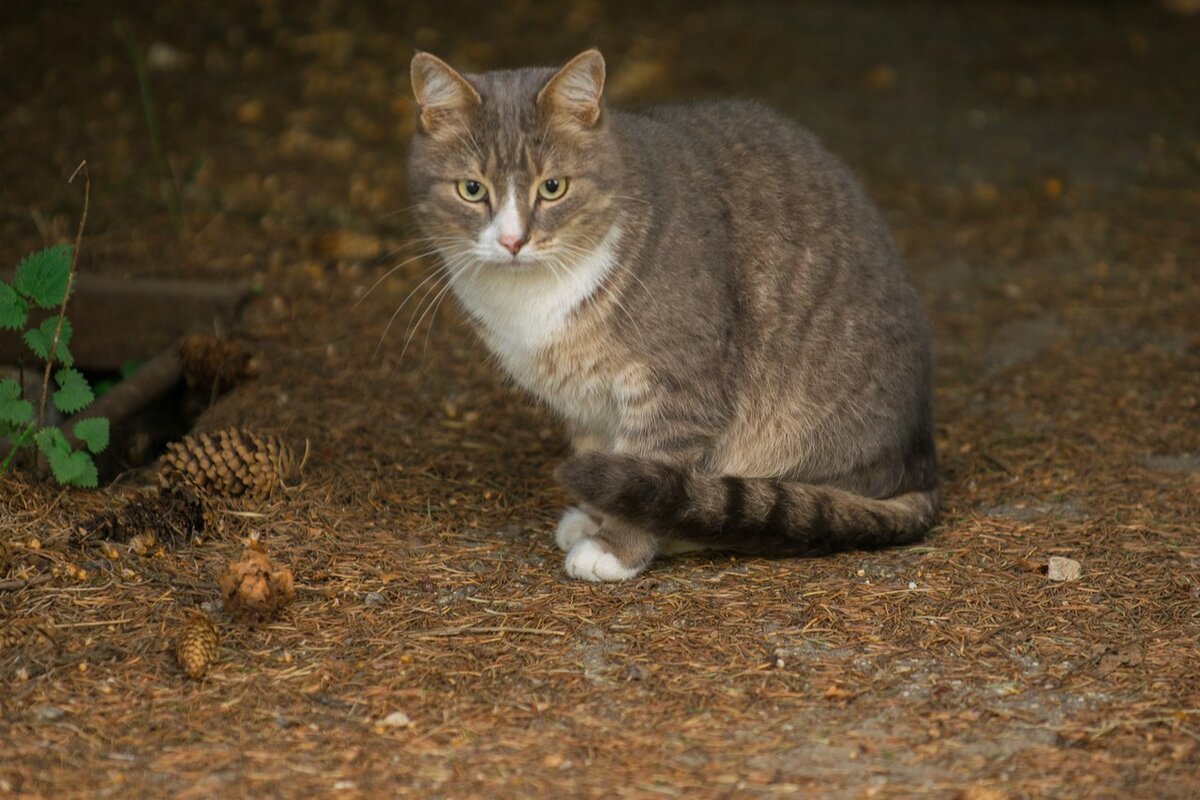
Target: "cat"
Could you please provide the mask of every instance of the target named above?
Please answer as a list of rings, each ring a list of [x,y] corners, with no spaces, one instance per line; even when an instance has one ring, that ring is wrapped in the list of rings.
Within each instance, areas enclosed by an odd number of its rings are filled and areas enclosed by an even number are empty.
[[[604,102],[605,60],[590,49],[557,70],[533,68],[463,75],[427,52],[413,57],[410,74],[420,114],[408,161],[409,187],[419,226],[436,249],[454,293],[503,371],[562,418],[570,432],[574,451],[555,474],[579,505],[565,511],[556,532],[568,575],[590,581],[619,581],[639,575],[658,553],[705,547],[784,556],[915,542],[934,524],[938,510],[938,476],[932,424],[931,329],[882,217],[846,167],[826,151],[814,135],[762,105],[741,100],[618,112]]]

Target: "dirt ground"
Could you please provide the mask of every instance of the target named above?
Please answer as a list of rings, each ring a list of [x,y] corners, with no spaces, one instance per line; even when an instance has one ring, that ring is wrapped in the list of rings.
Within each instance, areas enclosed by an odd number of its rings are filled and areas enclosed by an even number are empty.
[[[303,488],[229,519],[227,534],[147,556],[71,545],[73,526],[153,480],[143,471],[102,492],[62,491],[15,476],[0,482],[0,532],[13,554],[0,579],[0,767],[0,795],[20,797],[967,797],[1200,797],[1200,265],[1200,19],[1150,4],[737,3],[465,2],[48,3],[4,0],[0,19],[0,265],[74,234],[82,191],[65,179],[86,158],[93,184],[81,272],[239,279],[259,290],[233,336],[253,349],[262,373],[208,408],[197,429],[242,425],[311,446]],[[935,324],[937,427],[946,490],[943,522],[920,546],[795,561],[708,555],[663,562],[628,584],[595,586],[566,579],[550,534],[564,500],[550,474],[566,450],[558,424],[499,379],[437,284],[414,246],[404,193],[404,142],[414,123],[406,71],[414,45],[468,69],[558,62],[595,43],[609,58],[609,97],[626,104],[733,95],[764,98],[810,126],[855,167],[888,216]],[[221,611],[216,578],[253,530],[296,575],[297,599],[278,621],[248,628]],[[145,50],[162,143],[181,184],[183,234],[176,235],[157,174],[134,71],[117,24]],[[201,682],[185,678],[171,655],[171,637],[196,605],[207,609],[221,633],[219,661]],[[1080,580],[1052,582],[1043,570],[1052,555],[1081,562]]]

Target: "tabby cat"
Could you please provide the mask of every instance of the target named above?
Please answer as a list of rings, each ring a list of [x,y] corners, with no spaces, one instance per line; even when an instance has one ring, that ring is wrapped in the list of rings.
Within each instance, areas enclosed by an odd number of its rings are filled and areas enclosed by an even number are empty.
[[[409,158],[410,188],[420,226],[436,246],[454,292],[503,371],[565,420],[575,449],[556,476],[579,503],[562,517],[555,535],[570,576],[595,581],[627,580],[645,570],[656,554],[703,546],[763,554],[802,554],[912,542],[934,524],[938,503],[936,455],[932,435],[930,331],[924,312],[882,218],[848,170],[805,129],[754,102],[720,102],[626,112],[608,108],[602,97],[606,63],[598,51],[589,49],[558,70],[533,68],[462,75],[431,54],[416,54],[410,72],[421,115]]]

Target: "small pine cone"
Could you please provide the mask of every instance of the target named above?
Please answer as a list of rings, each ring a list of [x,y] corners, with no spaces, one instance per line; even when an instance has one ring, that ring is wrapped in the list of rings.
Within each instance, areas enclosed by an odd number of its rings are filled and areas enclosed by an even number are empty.
[[[212,664],[216,661],[218,654],[219,638],[217,630],[206,614],[197,610],[192,615],[176,639],[175,654],[180,665],[191,678],[198,679],[203,678]]]
[[[204,391],[224,391],[257,376],[257,366],[247,348],[242,344],[203,335],[191,335],[182,339],[178,347],[178,352],[183,365],[184,375],[189,388]]]
[[[0,651],[21,646],[29,646],[39,639],[51,644],[58,644],[46,625],[46,621],[42,618],[30,617],[17,617],[15,618],[0,619]]]
[[[158,544],[156,537],[153,533],[142,533],[131,537],[128,544],[129,550],[135,554],[142,557],[146,557],[151,555]]]
[[[260,542],[250,541],[244,549],[241,559],[230,564],[219,582],[226,611],[234,618],[244,622],[263,622],[275,617],[282,608],[291,602],[294,596],[293,575],[287,567],[276,567],[269,557],[264,546]]]
[[[6,622],[0,622],[0,651],[16,647],[24,642],[27,637],[27,632],[17,627],[8,625]]]
[[[179,442],[168,444],[159,473],[159,481],[164,486],[189,485],[206,494],[227,497],[242,497],[253,500],[264,499],[278,486],[291,484],[298,478],[299,466],[290,449],[279,437],[272,435],[262,436],[251,431],[234,428],[220,431],[214,434],[202,433],[186,436]]]

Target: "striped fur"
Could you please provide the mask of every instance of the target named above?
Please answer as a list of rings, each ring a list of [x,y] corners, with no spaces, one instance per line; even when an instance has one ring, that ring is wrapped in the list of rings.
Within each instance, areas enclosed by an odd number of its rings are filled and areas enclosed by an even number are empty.
[[[662,462],[615,453],[591,452],[573,456],[558,469],[557,476],[567,490],[592,509],[642,527],[659,536],[714,547],[761,554],[812,554],[848,549],[869,549],[913,542],[921,537],[937,519],[937,490],[911,492],[879,501],[835,488],[766,479],[707,475]]]
[[[779,555],[911,542],[934,523],[937,501],[937,461],[933,441],[930,330],[921,305],[883,220],[849,170],[797,124],[755,103],[727,102],[623,112],[603,103],[604,61],[590,50],[559,69],[524,69],[461,75],[431,55],[413,59],[413,84],[423,116],[410,153],[408,176],[417,218],[478,333],[508,376],[564,420],[577,453],[559,473],[582,507],[566,514],[558,532],[568,574],[587,580],[625,580],[646,568],[655,556],[691,544]],[[468,201],[454,187],[468,178],[488,190],[487,200]],[[539,189],[551,177],[568,181],[565,195],[548,201]],[[515,252],[506,244],[519,228],[526,242]]]

